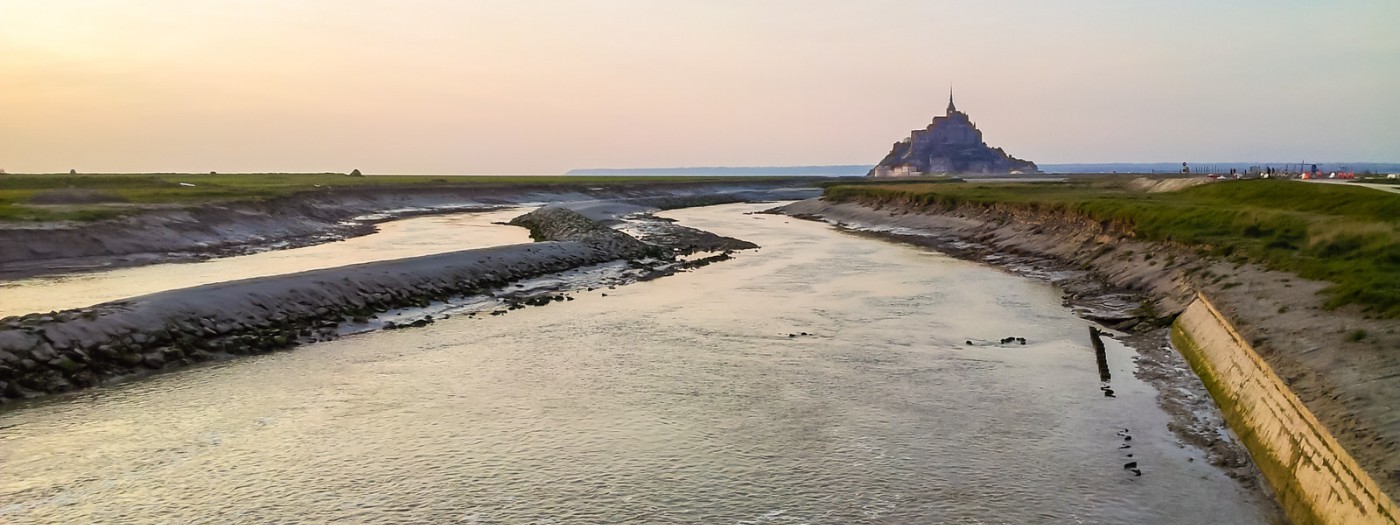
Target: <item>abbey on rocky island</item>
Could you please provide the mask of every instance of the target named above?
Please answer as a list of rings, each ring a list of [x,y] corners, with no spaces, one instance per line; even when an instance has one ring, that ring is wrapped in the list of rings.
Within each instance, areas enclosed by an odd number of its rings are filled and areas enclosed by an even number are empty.
[[[1036,173],[1038,169],[1035,163],[1010,156],[1000,148],[992,148],[983,141],[982,133],[964,112],[957,110],[950,90],[946,115],[937,117],[924,129],[912,131],[909,137],[895,144],[891,152],[868,173],[872,177],[902,177],[941,174],[1007,174]]]

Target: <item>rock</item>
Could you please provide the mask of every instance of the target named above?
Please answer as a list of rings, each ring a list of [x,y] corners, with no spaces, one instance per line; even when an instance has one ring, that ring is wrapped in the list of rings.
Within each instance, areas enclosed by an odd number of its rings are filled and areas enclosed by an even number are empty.
[[[22,386],[17,382],[10,382],[5,387],[4,393],[5,397],[24,399],[29,399],[40,396],[40,393]]]
[[[25,352],[33,348],[41,343],[40,338],[36,335],[25,331],[17,330],[5,330],[0,332],[0,351],[6,351],[11,352],[23,357]]]
[[[141,358],[140,363],[149,368],[157,370],[165,366],[166,361],[161,352],[152,352],[143,355]]]
[[[83,368],[84,365],[66,356],[64,356],[51,363],[51,365],[67,373],[71,374]]]
[[[122,354],[109,345],[101,345],[93,352],[98,356],[107,360],[118,360]]]
[[[1137,468],[1138,464],[1136,461],[1132,461],[1134,462],[1129,462],[1124,464],[1124,469],[1132,469]]]
[[[41,389],[46,392],[64,392],[72,390],[74,387],[65,377],[55,372],[44,376],[42,380],[43,381]]]

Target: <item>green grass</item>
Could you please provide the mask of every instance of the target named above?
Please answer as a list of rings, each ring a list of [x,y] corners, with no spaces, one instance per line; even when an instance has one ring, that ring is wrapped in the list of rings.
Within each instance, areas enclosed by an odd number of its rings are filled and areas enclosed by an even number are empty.
[[[1389,318],[1400,318],[1400,197],[1366,188],[1274,180],[1215,182],[1174,192],[1147,193],[1130,190],[1118,182],[991,183],[840,186],[826,188],[827,199],[901,204],[938,209],[966,206],[1042,212],[1077,219],[1087,219],[1146,240],[1171,242],[1197,248],[1208,255],[1245,260],[1334,284],[1326,290],[1329,309],[1354,303],[1370,313]]]
[[[619,186],[735,180],[756,181],[783,177],[587,176],[374,176],[352,177],[341,174],[325,173],[321,174],[52,174],[45,175],[0,174],[0,221],[98,220],[133,213],[151,205],[195,205],[208,202],[267,199],[326,188],[383,187],[403,187],[480,188],[519,185],[564,186]],[[97,191],[128,201],[118,204],[35,205],[29,201],[39,194],[72,189]]]

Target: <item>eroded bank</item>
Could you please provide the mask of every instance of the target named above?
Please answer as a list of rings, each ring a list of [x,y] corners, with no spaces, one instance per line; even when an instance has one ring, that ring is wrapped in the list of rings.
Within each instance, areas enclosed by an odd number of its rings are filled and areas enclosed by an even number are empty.
[[[1066,291],[1068,303],[1086,302],[1081,313],[1110,327],[1149,334],[1167,325],[1192,306],[1199,292],[1208,293],[1243,341],[1249,342],[1318,421],[1392,499],[1400,485],[1400,418],[1394,418],[1392,407],[1400,405],[1400,365],[1395,352],[1400,346],[1393,321],[1370,319],[1354,311],[1325,311],[1318,293],[1326,284],[1235,262],[1209,259],[1186,247],[1141,241],[1118,227],[1072,216],[990,206],[929,207],[883,201],[830,202],[812,199],[779,208],[780,213],[838,224],[850,229],[934,247],[960,257],[998,265],[1050,280]],[[1346,338],[1359,329],[1375,335],[1362,344]]]

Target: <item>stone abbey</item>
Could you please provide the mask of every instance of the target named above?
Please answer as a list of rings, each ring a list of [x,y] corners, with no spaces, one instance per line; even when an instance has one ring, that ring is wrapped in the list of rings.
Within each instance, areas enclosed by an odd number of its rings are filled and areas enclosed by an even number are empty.
[[[869,172],[870,177],[895,177],[940,174],[993,174],[1034,173],[1039,170],[1033,162],[1018,159],[1007,154],[1000,148],[992,148],[983,141],[982,134],[966,113],[957,110],[950,90],[946,115],[937,117],[924,129],[912,131],[909,137],[895,144],[891,152]]]

